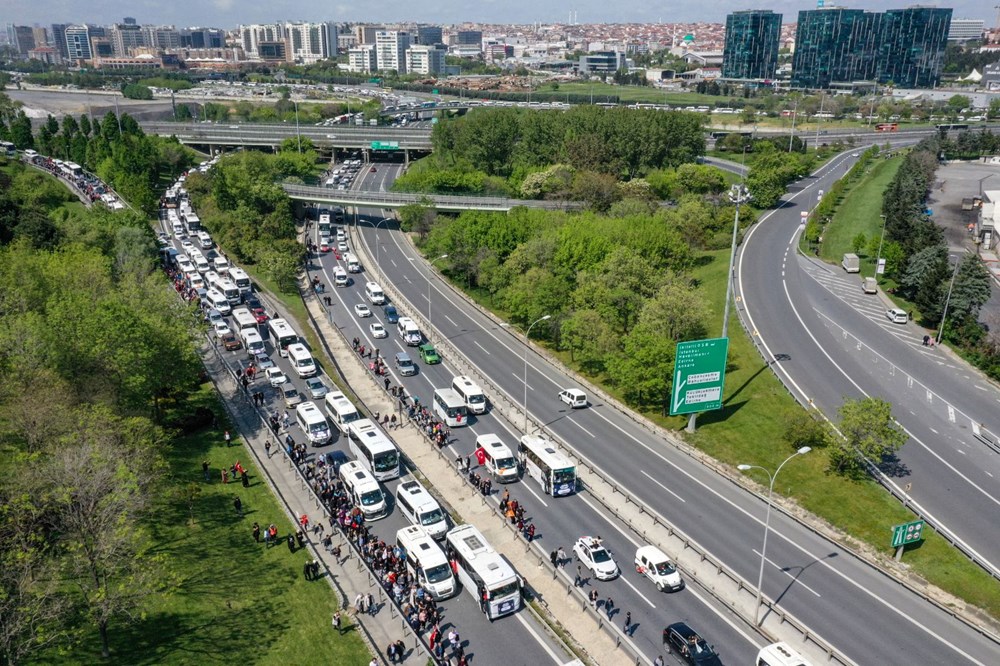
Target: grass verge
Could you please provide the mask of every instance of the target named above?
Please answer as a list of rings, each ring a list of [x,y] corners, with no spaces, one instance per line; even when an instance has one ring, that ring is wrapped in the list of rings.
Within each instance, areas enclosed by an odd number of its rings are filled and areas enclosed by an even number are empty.
[[[244,663],[285,665],[293,654],[295,663],[365,665],[371,656],[353,628],[340,637],[329,626],[338,601],[326,581],[307,582],[301,573],[309,551],[290,552],[284,543],[270,548],[254,542],[251,533],[252,524],[276,524],[280,536],[287,536],[293,528],[244,447],[225,447],[219,430],[208,429],[175,439],[165,455],[170,472],[150,526],[160,554],[166,555],[167,576],[177,581],[170,594],[151,598],[142,619],[132,626],[111,628],[113,662],[124,664],[169,664]],[[100,640],[94,634],[70,654],[42,653],[36,663],[57,664],[100,663]],[[184,412],[202,405],[223,414],[212,384],[206,382],[183,406]],[[222,484],[220,470],[239,459],[248,470],[252,484],[247,489],[237,483]],[[239,495],[246,515],[237,518],[232,500]],[[205,482],[200,465],[204,459],[211,463],[210,481]]]

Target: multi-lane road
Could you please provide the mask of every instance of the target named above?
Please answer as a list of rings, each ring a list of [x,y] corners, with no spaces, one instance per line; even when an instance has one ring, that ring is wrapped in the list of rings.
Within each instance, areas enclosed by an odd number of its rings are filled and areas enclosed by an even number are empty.
[[[863,562],[845,550],[782,514],[772,517],[772,532],[764,581],[764,594],[836,645],[858,663],[902,664],[923,663],[995,663],[1000,647],[992,640]],[[562,368],[549,363],[546,358],[530,351],[527,377],[528,405],[532,419],[587,458],[598,463],[611,478],[627,480],[627,490],[664,515],[747,580],[755,580],[765,507],[761,501],[656,437],[610,405],[596,401],[590,408],[569,413],[556,398],[558,389],[575,384]],[[519,338],[481,313],[436,276],[395,228],[376,217],[360,217],[356,231],[373,256],[378,235],[379,278],[393,284],[416,311],[426,312],[430,292],[434,330],[431,334],[452,340],[476,367],[508,396],[520,396],[525,389],[522,355],[524,348]],[[378,176],[384,189],[391,175],[380,168]],[[562,511],[564,499],[546,502]],[[448,378],[432,377],[439,387]],[[360,185],[372,187],[368,177]]]

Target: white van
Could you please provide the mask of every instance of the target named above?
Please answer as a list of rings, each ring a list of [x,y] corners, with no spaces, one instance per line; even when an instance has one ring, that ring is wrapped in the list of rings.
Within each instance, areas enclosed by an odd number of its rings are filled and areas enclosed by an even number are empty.
[[[349,273],[360,273],[362,269],[359,261],[357,257],[350,253],[345,254],[345,261],[347,265],[347,269]]]
[[[266,348],[262,337],[257,329],[243,329],[240,333],[244,343],[248,356],[255,357],[266,353]]]
[[[172,227],[173,235],[178,238],[179,238],[185,235],[185,228],[182,222],[178,220],[173,222]]]
[[[404,551],[407,569],[416,579],[418,585],[422,587],[436,600],[446,599],[456,594],[459,589],[448,559],[441,547],[419,526],[413,525],[399,530],[397,534],[397,546]]]
[[[315,362],[310,352],[306,346],[300,343],[296,343],[288,345],[287,350],[288,356],[297,375],[301,378],[311,377],[317,373]]]
[[[195,272],[185,274],[186,281],[190,289],[200,289],[205,288],[205,281],[199,273]]]
[[[366,520],[374,520],[385,517],[387,513],[387,504],[381,488],[375,478],[356,461],[350,461],[341,465],[339,473],[351,500],[362,512]]]
[[[308,401],[298,405],[296,409],[296,416],[297,422],[302,431],[314,446],[323,444],[330,440],[331,434],[329,425],[314,402]]]
[[[349,283],[348,274],[342,267],[338,265],[334,269],[334,282],[335,286],[340,287],[347,287]]]
[[[482,414],[486,412],[487,402],[485,395],[480,387],[474,383],[466,376],[458,376],[453,379],[452,388],[465,402],[470,411],[475,414]]]
[[[224,294],[229,301],[231,306],[238,306],[242,301],[242,296],[237,286],[230,280],[228,278],[222,277],[215,286],[216,289]]]
[[[226,296],[215,288],[210,288],[207,292],[206,299],[211,307],[219,311],[223,316],[227,316],[231,313],[232,308]]]
[[[386,302],[385,295],[381,287],[376,282],[367,282],[365,288],[366,295],[370,302],[375,305],[382,305]]]
[[[221,256],[217,256],[214,260],[213,264],[215,271],[221,275],[227,275],[230,267],[227,259]]]
[[[214,244],[210,236],[207,232],[203,231],[199,231],[197,235],[201,248],[207,250],[212,248]]]
[[[496,434],[489,433],[477,437],[476,443],[477,455],[480,448],[483,452],[484,465],[498,483],[507,483],[517,481],[519,476],[517,460],[512,452],[500,439]]]
[[[348,434],[348,430],[351,423],[362,419],[361,415],[344,393],[340,391],[330,391],[324,397],[325,409],[331,420],[345,436]]]
[[[422,335],[416,323],[410,317],[400,317],[397,323],[397,330],[401,339],[409,346],[419,346],[422,341]]]
[[[422,527],[433,539],[443,539],[449,528],[447,515],[431,494],[415,479],[411,478],[400,483],[396,492],[396,503],[399,510],[410,523]]]
[[[255,316],[251,313],[249,309],[245,307],[238,307],[233,310],[232,314],[237,330],[241,331],[246,330],[251,330],[259,332],[259,327]]]
[[[207,260],[204,256],[199,254],[193,258],[193,262],[198,272],[203,275],[207,275],[211,270],[211,266]]]
[[[252,290],[252,284],[249,275],[241,268],[234,266],[229,268],[229,278],[236,286],[239,290],[241,294],[249,294]]]

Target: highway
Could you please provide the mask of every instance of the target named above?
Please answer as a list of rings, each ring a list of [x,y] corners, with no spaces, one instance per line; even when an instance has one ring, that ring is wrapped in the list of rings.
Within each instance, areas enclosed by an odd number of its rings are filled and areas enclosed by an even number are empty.
[[[888,300],[861,292],[859,278],[840,269],[799,255],[796,251],[801,213],[815,205],[818,190],[828,190],[854,160],[845,153],[790,190],[784,206],[765,215],[744,241],[737,266],[737,293],[742,296],[743,315],[750,330],[756,330],[766,358],[779,360],[772,367],[801,403],[813,403],[833,420],[845,397],[880,396],[892,402],[894,415],[912,437],[899,453],[898,464],[886,465],[886,482],[936,524],[945,527],[967,552],[975,554],[994,574],[1000,576],[1000,536],[994,518],[1000,505],[1000,457],[974,436],[977,429],[995,441],[1000,431],[1000,422],[995,415],[1000,396],[998,388],[941,350],[921,346],[926,331],[914,324],[894,325],[885,316]]]
[[[764,585],[764,595],[811,627],[860,664],[964,663],[995,664],[999,645],[839,547],[783,514],[773,514]],[[611,405],[596,399],[590,408],[569,413],[555,397],[559,388],[575,385],[571,378],[532,349],[528,356],[527,392],[531,418],[585,457],[600,464],[610,477],[627,480],[627,490],[664,515],[747,580],[756,580],[765,505],[757,496],[741,489],[656,436]],[[379,235],[380,278],[393,284],[417,311],[426,312],[429,279],[435,339],[441,336],[457,344],[473,364],[508,396],[520,396],[525,389],[521,339],[479,312],[436,276],[397,231],[362,217],[357,228],[372,255]]]
[[[245,145],[262,146],[279,145],[283,140],[300,135],[311,140],[317,147],[329,147],[361,149],[370,149],[372,142],[397,142],[399,150],[428,151],[432,149],[429,128],[396,128],[384,126],[340,125],[329,127],[318,127],[311,125],[302,125],[297,128],[294,124],[218,123],[147,122],[140,123],[144,131],[162,136],[175,136],[183,143],[214,144],[225,146],[241,146]]]
[[[364,190],[360,189],[338,190],[326,187],[283,184],[286,193],[293,199],[325,205],[356,206],[382,208],[395,208],[430,200],[436,209],[444,211],[482,210],[506,212],[517,206],[553,210],[568,210],[584,208],[584,204],[580,202],[549,200],[529,200],[500,197],[469,195],[447,195]]]
[[[525,480],[502,487],[494,486],[494,502],[505,487],[529,511],[525,521],[535,523],[537,531],[534,546],[543,558],[560,546],[572,557],[572,543],[584,534],[601,535],[623,572],[617,580],[605,582],[590,581],[583,587],[584,593],[597,588],[602,601],[610,595],[619,611],[611,618],[616,631],[622,634],[624,614],[631,613],[632,626],[627,640],[650,662],[662,653],[661,633],[666,624],[683,619],[696,628],[720,650],[724,661],[735,664],[754,654],[766,642],[694,581],[684,590],[670,594],[657,592],[653,585],[635,573],[632,564],[636,549],[645,544],[640,537],[611,520],[592,499],[583,494],[559,498],[544,495],[533,481]],[[434,388],[447,387],[458,373],[447,356],[440,365],[428,366],[418,359],[415,348],[404,346],[392,326],[385,321],[381,308],[370,304],[364,293],[365,280],[378,280],[390,270],[383,259],[383,267],[366,266],[363,273],[354,275],[353,284],[327,292],[333,299],[333,321],[349,340],[357,336],[366,347],[376,347],[389,361],[392,384],[403,384],[410,396],[417,396],[422,404],[429,404]],[[514,451],[521,428],[510,423],[493,411],[472,419],[468,427],[452,429],[453,439],[448,447],[451,457],[472,454],[477,435],[496,433]],[[377,173],[365,172],[354,184],[356,188],[371,190],[386,189],[391,183],[400,167],[379,165]],[[403,378],[395,373],[391,360],[397,351],[407,351],[420,367],[417,375]],[[318,257],[326,284],[333,285],[333,268],[338,264],[347,267],[330,252]],[[380,321],[390,332],[389,338],[373,339],[368,327],[373,321]],[[352,308],[361,302],[370,305],[374,317],[358,319]],[[567,583],[572,583],[576,564],[570,562],[561,573]],[[389,242],[394,236],[383,224],[378,228],[380,241]],[[535,566],[526,557],[525,566]],[[380,214],[369,219],[382,220]],[[451,317],[442,310],[441,317]]]

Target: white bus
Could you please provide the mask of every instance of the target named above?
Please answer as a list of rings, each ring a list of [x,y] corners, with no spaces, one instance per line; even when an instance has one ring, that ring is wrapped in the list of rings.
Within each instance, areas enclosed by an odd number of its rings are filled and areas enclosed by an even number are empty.
[[[349,447],[351,453],[363,467],[373,474],[376,479],[382,481],[398,478],[400,474],[400,459],[398,450],[385,434],[370,419],[361,419],[350,423],[348,427]]]
[[[374,520],[384,517],[388,514],[388,506],[381,488],[372,475],[357,462],[351,461],[341,464],[339,473],[352,502],[362,511],[366,520]]]
[[[784,642],[778,642],[764,647],[759,651],[755,663],[756,666],[811,666],[811,664],[799,653]]]
[[[521,608],[521,580],[514,568],[494,550],[475,526],[470,524],[464,524],[453,529],[446,535],[446,540],[453,553],[455,566],[459,580],[468,592],[479,602],[487,617],[491,620],[513,613]],[[484,604],[482,599],[484,592],[487,598]]]
[[[360,273],[362,269],[360,263],[358,259],[354,254],[350,253],[345,253],[345,261],[347,265],[347,269],[349,273]]]
[[[232,307],[238,306],[242,301],[242,297],[240,292],[236,285],[228,278],[221,278],[216,286],[216,288],[224,294],[229,301]]]
[[[255,317],[247,307],[239,307],[232,310],[232,316],[236,325],[237,330],[240,331],[247,329],[254,330],[259,330],[257,321]]]
[[[477,450],[482,449],[483,453],[484,465],[498,483],[507,483],[517,481],[519,477],[517,460],[512,452],[500,439],[497,435],[491,433],[478,436],[476,442]]]
[[[305,378],[313,376],[317,374],[317,368],[314,360],[308,348],[303,344],[297,342],[287,346],[287,354],[296,373],[300,378]]]
[[[487,405],[486,396],[480,387],[471,381],[470,377],[464,376],[458,376],[453,379],[452,388],[464,401],[469,410],[475,414],[481,414],[485,413]]]
[[[576,491],[576,469],[574,464],[558,451],[554,443],[544,437],[532,435],[523,435],[520,440],[518,451],[521,462],[526,472],[540,484],[544,492],[556,496],[569,495]]]
[[[455,595],[458,589],[449,561],[442,549],[424,529],[415,524],[398,530],[396,544],[404,551],[406,565],[411,575],[415,576],[418,584],[430,593],[435,600],[443,600]]]
[[[457,427],[466,426],[468,421],[468,410],[465,401],[452,389],[446,388],[444,389],[435,389],[433,396],[433,411],[450,427]]]
[[[298,343],[298,335],[285,320],[281,318],[269,320],[268,325],[269,334],[273,347],[280,352],[278,353],[283,357],[287,356],[287,347],[291,344]]]
[[[233,266],[229,270],[229,277],[239,290],[241,294],[249,294],[252,290],[252,284],[249,275],[241,268]]]
[[[302,431],[313,445],[320,445],[330,441],[331,433],[329,425],[319,409],[312,401],[300,403],[296,410],[296,419]]]
[[[345,436],[348,434],[348,428],[351,423],[362,419],[361,415],[342,391],[330,391],[324,397],[325,405],[325,409],[331,420]]]

